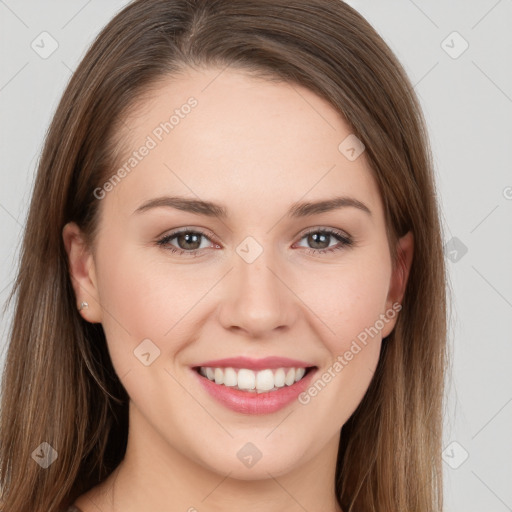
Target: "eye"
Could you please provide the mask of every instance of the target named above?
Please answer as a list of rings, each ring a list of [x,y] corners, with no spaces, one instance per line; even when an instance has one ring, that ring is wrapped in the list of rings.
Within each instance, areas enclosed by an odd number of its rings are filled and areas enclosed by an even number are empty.
[[[324,228],[309,231],[302,236],[301,240],[306,239],[306,242],[313,247],[306,247],[307,253],[318,254],[322,254],[328,252],[334,252],[351,246],[355,243],[352,238],[343,232],[337,230]],[[337,244],[331,245],[330,242],[337,241]]]
[[[201,239],[210,240],[208,236],[203,232],[201,231],[186,228],[174,232],[165,236],[157,241],[157,245],[162,246],[173,253],[184,254],[191,256],[195,256],[200,250],[209,246],[208,244],[203,245]],[[171,242],[175,240],[176,246]],[[220,247],[216,244],[217,247]]]
[[[210,237],[205,232],[188,228],[184,228],[164,236],[156,242],[158,246],[164,247],[165,249],[177,254],[191,256],[197,256],[200,251],[213,245],[217,248],[221,247],[217,244],[211,241]],[[308,253],[317,254],[322,254],[339,250],[352,246],[354,242],[350,236],[338,230],[324,228],[320,229],[311,230],[303,235],[300,240],[306,239],[306,243],[310,244],[312,247],[305,248]],[[210,244],[203,244],[204,240],[209,240]],[[337,242],[334,245],[330,242]]]

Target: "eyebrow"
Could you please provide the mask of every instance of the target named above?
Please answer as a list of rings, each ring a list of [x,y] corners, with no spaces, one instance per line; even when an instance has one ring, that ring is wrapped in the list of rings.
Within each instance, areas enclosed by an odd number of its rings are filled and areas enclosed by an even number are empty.
[[[141,213],[154,208],[166,207],[201,215],[224,219],[228,217],[228,210],[223,206],[214,202],[176,196],[163,196],[146,201],[132,213]],[[297,218],[306,217],[346,207],[354,207],[366,213],[371,216],[372,214],[369,208],[362,202],[354,198],[344,196],[340,196],[329,199],[312,202],[297,202],[292,204],[287,213],[288,217]]]

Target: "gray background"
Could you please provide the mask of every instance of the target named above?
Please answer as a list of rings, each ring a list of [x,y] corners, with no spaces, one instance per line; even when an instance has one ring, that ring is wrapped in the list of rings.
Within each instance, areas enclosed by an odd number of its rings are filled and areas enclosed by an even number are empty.
[[[443,457],[445,472],[446,512],[512,512],[512,270],[512,132],[510,124],[512,117],[512,0],[446,1],[395,0],[377,1],[350,0],[351,4],[373,25],[401,60],[420,98],[428,124],[435,163],[453,305],[449,341],[453,359],[451,377],[448,383]],[[35,1],[0,0],[0,39],[1,43],[0,96],[1,161],[0,180],[0,306],[4,303],[13,280],[19,245],[42,141],[64,87],[93,38],[110,18],[128,2],[124,0],[71,0]],[[6,338],[12,311],[1,317],[0,363],[5,356]],[[53,40],[59,45],[49,57],[43,54],[52,49]]]

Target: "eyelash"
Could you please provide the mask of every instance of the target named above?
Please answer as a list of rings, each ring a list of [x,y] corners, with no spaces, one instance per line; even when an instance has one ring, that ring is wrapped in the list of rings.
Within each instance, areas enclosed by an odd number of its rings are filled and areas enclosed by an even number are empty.
[[[352,238],[341,232],[330,228],[323,228],[321,229],[314,229],[303,234],[300,240],[312,234],[320,234],[332,236],[339,241],[340,245],[323,249],[316,249],[305,247],[308,254],[324,254],[330,252],[334,252],[353,246],[354,242]],[[157,241],[156,244],[163,247],[173,253],[195,257],[203,249],[197,249],[188,251],[180,249],[172,245],[168,245],[170,241],[182,233],[186,233],[200,235],[210,240],[210,239],[206,233],[200,230],[194,230],[185,228],[166,235]]]

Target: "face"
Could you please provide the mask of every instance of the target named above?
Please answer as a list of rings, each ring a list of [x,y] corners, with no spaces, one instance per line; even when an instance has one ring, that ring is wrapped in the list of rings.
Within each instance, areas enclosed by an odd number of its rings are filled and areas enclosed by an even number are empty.
[[[108,181],[96,190],[100,209],[100,229],[93,248],[83,248],[76,226],[68,224],[64,231],[78,303],[85,299],[90,307],[80,312],[88,322],[102,322],[114,368],[130,397],[131,433],[158,443],[163,454],[177,454],[207,470],[241,479],[256,479],[281,475],[327,452],[333,462],[340,430],[362,399],[376,369],[382,340],[394,327],[407,276],[393,271],[385,225],[383,204],[363,150],[360,156],[351,136],[350,127],[328,103],[304,87],[255,79],[238,70],[196,70],[162,84],[125,121],[120,137],[129,149]],[[410,262],[411,237],[399,241]],[[261,458],[252,466],[248,457]]]

